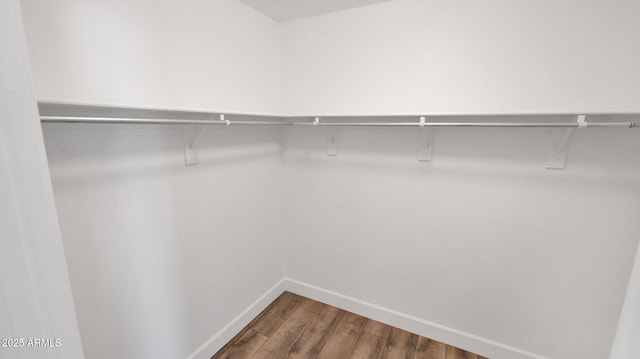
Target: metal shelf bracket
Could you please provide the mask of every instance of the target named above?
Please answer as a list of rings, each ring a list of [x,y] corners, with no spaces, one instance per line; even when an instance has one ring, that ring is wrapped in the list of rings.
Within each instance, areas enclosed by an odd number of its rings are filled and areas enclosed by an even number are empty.
[[[418,161],[425,162],[430,162],[432,158],[432,146],[434,133],[434,129],[430,127],[425,127],[426,121],[426,116],[421,116],[419,125],[420,127],[419,139],[418,154]]]
[[[327,149],[327,156],[337,156],[338,152],[338,128],[334,127],[320,126],[320,117],[315,117],[313,124],[312,126],[321,127],[327,139],[328,146]]]
[[[209,127],[210,126],[199,126],[195,132],[194,132],[193,128],[189,128],[185,129],[185,144],[184,148],[185,158],[185,166],[191,166],[199,164],[199,158],[197,149],[197,145],[200,140]],[[225,120],[225,115],[220,113],[220,121],[225,123],[223,125],[228,126],[232,123],[228,120]]]
[[[553,169],[564,170],[566,167],[566,160],[571,139],[576,128],[567,128],[560,139],[551,150],[548,155],[545,167],[547,169]],[[577,128],[582,129],[588,126],[585,115],[578,115],[576,119],[578,125]]]

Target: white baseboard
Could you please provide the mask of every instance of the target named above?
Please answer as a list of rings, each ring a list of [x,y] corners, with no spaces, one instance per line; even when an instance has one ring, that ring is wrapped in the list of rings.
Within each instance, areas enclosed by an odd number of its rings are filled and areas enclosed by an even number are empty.
[[[187,359],[208,359],[219,350],[238,333],[283,292],[287,291],[307,297],[399,328],[493,359],[548,359],[547,357],[529,352],[501,343],[419,318],[312,285],[293,279],[285,277],[271,288],[211,338],[190,355]]]
[[[285,278],[283,278],[255,301],[250,306],[237,316],[228,324],[186,358],[188,359],[209,359],[226,344],[281,294],[287,289],[284,289]]]
[[[289,278],[285,277],[282,283],[284,290],[310,298],[354,313],[375,320],[439,341],[493,359],[549,359],[544,356],[532,353],[501,343],[419,318],[357,299]]]

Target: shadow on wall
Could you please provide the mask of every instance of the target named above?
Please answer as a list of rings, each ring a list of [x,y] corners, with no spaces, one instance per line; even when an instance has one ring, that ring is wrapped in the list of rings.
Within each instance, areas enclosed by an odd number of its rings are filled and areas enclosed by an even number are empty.
[[[260,171],[267,172],[280,163],[279,132],[244,129],[216,129],[208,131],[199,144],[201,164],[191,167],[184,166],[182,129],[109,127],[97,128],[71,128],[63,126],[47,126],[44,132],[75,302],[87,357],[181,358],[188,355],[227,323],[257,296],[254,292],[263,290],[260,285],[227,289],[230,280],[222,281],[220,273],[240,272],[238,266],[252,270],[251,263],[230,264],[240,247],[248,259],[254,258],[253,251],[268,253],[261,244],[252,242],[261,235],[272,236],[271,227],[265,227],[261,221],[270,222],[264,213],[266,205],[249,202],[258,198],[263,186],[270,186],[275,196],[273,181],[256,176]],[[250,227],[238,225],[241,213],[255,225]],[[225,297],[235,298],[232,305],[224,304]],[[244,192],[252,184],[257,190]],[[272,273],[260,268],[265,275]]]
[[[53,180],[57,187],[92,185],[118,180],[147,178],[168,173],[178,173],[182,171],[193,171],[216,170],[226,166],[240,165],[247,162],[264,160],[270,158],[278,158],[280,154],[280,144],[274,140],[272,131],[262,134],[255,129],[239,128],[214,128],[207,131],[198,143],[199,165],[186,167],[184,161],[183,128],[163,128],[155,126],[123,126],[71,128],[65,125],[48,125],[45,129],[45,137],[50,161],[56,163],[51,169]]]
[[[165,176],[157,176],[153,178],[117,181],[117,186],[87,187],[87,192],[68,184],[66,189],[61,189],[54,180],[54,186],[76,309],[85,350],[87,357],[182,357],[191,349],[187,340],[189,329],[186,319],[188,307],[185,300],[182,278],[182,269],[175,209],[171,179]]]
[[[417,160],[420,131],[416,129],[340,128],[338,138],[338,157],[327,156],[327,142],[322,132],[312,128],[286,128],[283,147],[283,158],[287,162],[302,166],[312,166],[345,167],[356,166],[362,170],[385,170],[404,171],[415,175],[434,176],[449,174],[469,175],[500,179],[506,176],[515,179],[545,178],[560,181],[598,181],[607,179],[627,181],[636,181],[640,175],[640,159],[632,154],[640,152],[640,130],[618,129],[592,129],[575,132],[571,141],[565,170],[549,170],[544,167],[549,154],[563,133],[564,129],[436,129],[433,140],[431,162],[421,162]]]

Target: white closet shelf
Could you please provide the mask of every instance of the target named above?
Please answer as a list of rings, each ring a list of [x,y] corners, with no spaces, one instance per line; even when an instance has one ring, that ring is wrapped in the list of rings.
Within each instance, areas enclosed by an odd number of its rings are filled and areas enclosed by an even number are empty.
[[[186,165],[194,165],[198,163],[197,143],[209,126],[307,126],[322,127],[328,143],[327,155],[336,156],[338,152],[338,128],[343,127],[417,127],[421,131],[418,146],[418,161],[429,162],[431,158],[434,129],[443,128],[477,127],[482,128],[559,128],[565,132],[551,150],[545,167],[549,169],[564,169],[571,137],[576,129],[597,128],[640,128],[640,114],[625,113],[603,114],[590,113],[570,114],[483,114],[476,115],[461,114],[442,114],[348,115],[319,116],[246,113],[204,110],[193,110],[94,104],[84,104],[64,102],[38,101],[42,123],[132,124],[181,125],[197,126],[201,128],[194,134],[185,130],[185,141],[184,152]],[[510,121],[500,121],[506,118]]]
[[[115,124],[158,124],[181,125],[262,125],[300,126],[373,127],[516,127],[518,128],[539,127],[555,128],[604,127],[631,128],[640,127],[640,113],[541,113],[458,114],[452,113],[414,114],[370,114],[356,115],[352,114],[314,115],[298,115],[194,109],[181,109],[161,107],[111,105],[42,100],[38,102],[42,123],[92,123]],[[584,115],[597,120],[579,123],[570,117]],[[498,121],[506,117],[511,121]],[[419,121],[426,117],[428,121]],[[492,121],[482,121],[488,119]]]

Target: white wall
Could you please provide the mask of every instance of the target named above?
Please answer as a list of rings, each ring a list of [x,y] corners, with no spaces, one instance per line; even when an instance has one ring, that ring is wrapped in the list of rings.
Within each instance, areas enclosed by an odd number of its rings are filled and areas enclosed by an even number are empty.
[[[290,129],[285,134],[288,277],[551,358],[603,358],[608,356],[640,232],[637,222],[638,181],[637,134],[630,132],[584,132],[575,138],[566,172],[542,170],[551,142],[545,131],[437,131],[433,164],[416,163],[417,134],[411,131],[341,130],[339,158],[327,158],[325,137],[313,129]],[[295,114],[430,114],[640,112],[640,44],[639,1],[465,1],[397,0],[387,3],[282,23],[283,111]]]
[[[83,352],[76,318],[45,151],[27,56],[27,46],[23,28],[19,2],[10,0],[0,2],[0,47],[2,51],[0,58],[0,337],[3,341],[0,347],[0,357],[7,359],[83,359]],[[51,339],[46,345],[29,345],[30,340]]]
[[[174,0],[112,0],[23,0],[22,2],[37,95],[38,99],[51,99],[76,102],[89,102],[186,108],[199,108],[253,112],[273,112],[279,110],[280,67],[279,52],[279,29],[277,23],[237,0],[194,0],[187,3]]]
[[[640,72],[637,65],[640,61],[639,21],[640,2],[629,0],[552,0],[530,1],[490,0],[481,1],[447,0],[397,0],[381,4],[288,22],[282,24],[283,68],[283,108],[285,112],[326,115],[332,114],[401,113],[551,113],[640,111]]]
[[[287,234],[287,275],[297,280],[549,358],[599,359],[608,357],[640,233],[640,193],[637,188],[640,172],[638,133],[622,130],[590,130],[575,134],[566,171],[544,170],[544,162],[554,134],[547,130],[436,130],[432,164],[417,162],[418,130],[340,129],[338,157],[326,157],[326,139],[318,128],[287,129],[284,140]],[[486,351],[488,357],[501,358]]]
[[[114,126],[50,126],[45,129],[45,139],[81,334],[87,358],[184,358],[193,353],[285,275],[279,242],[282,237],[280,204],[282,196],[279,130],[221,128],[208,131],[200,142],[200,165],[184,167],[183,128]],[[236,0],[198,1],[22,1],[37,97],[75,102],[110,103],[174,107],[230,109],[241,111],[277,111],[279,104],[278,24]]]
[[[74,129],[50,125],[45,131],[46,144],[82,337],[88,358],[185,358],[213,336],[275,283],[284,276],[280,241],[282,237],[280,204],[282,195],[279,135],[277,130],[228,128],[209,131],[200,142],[200,165],[192,167],[184,167],[182,129],[144,127],[136,129],[118,127]]]

